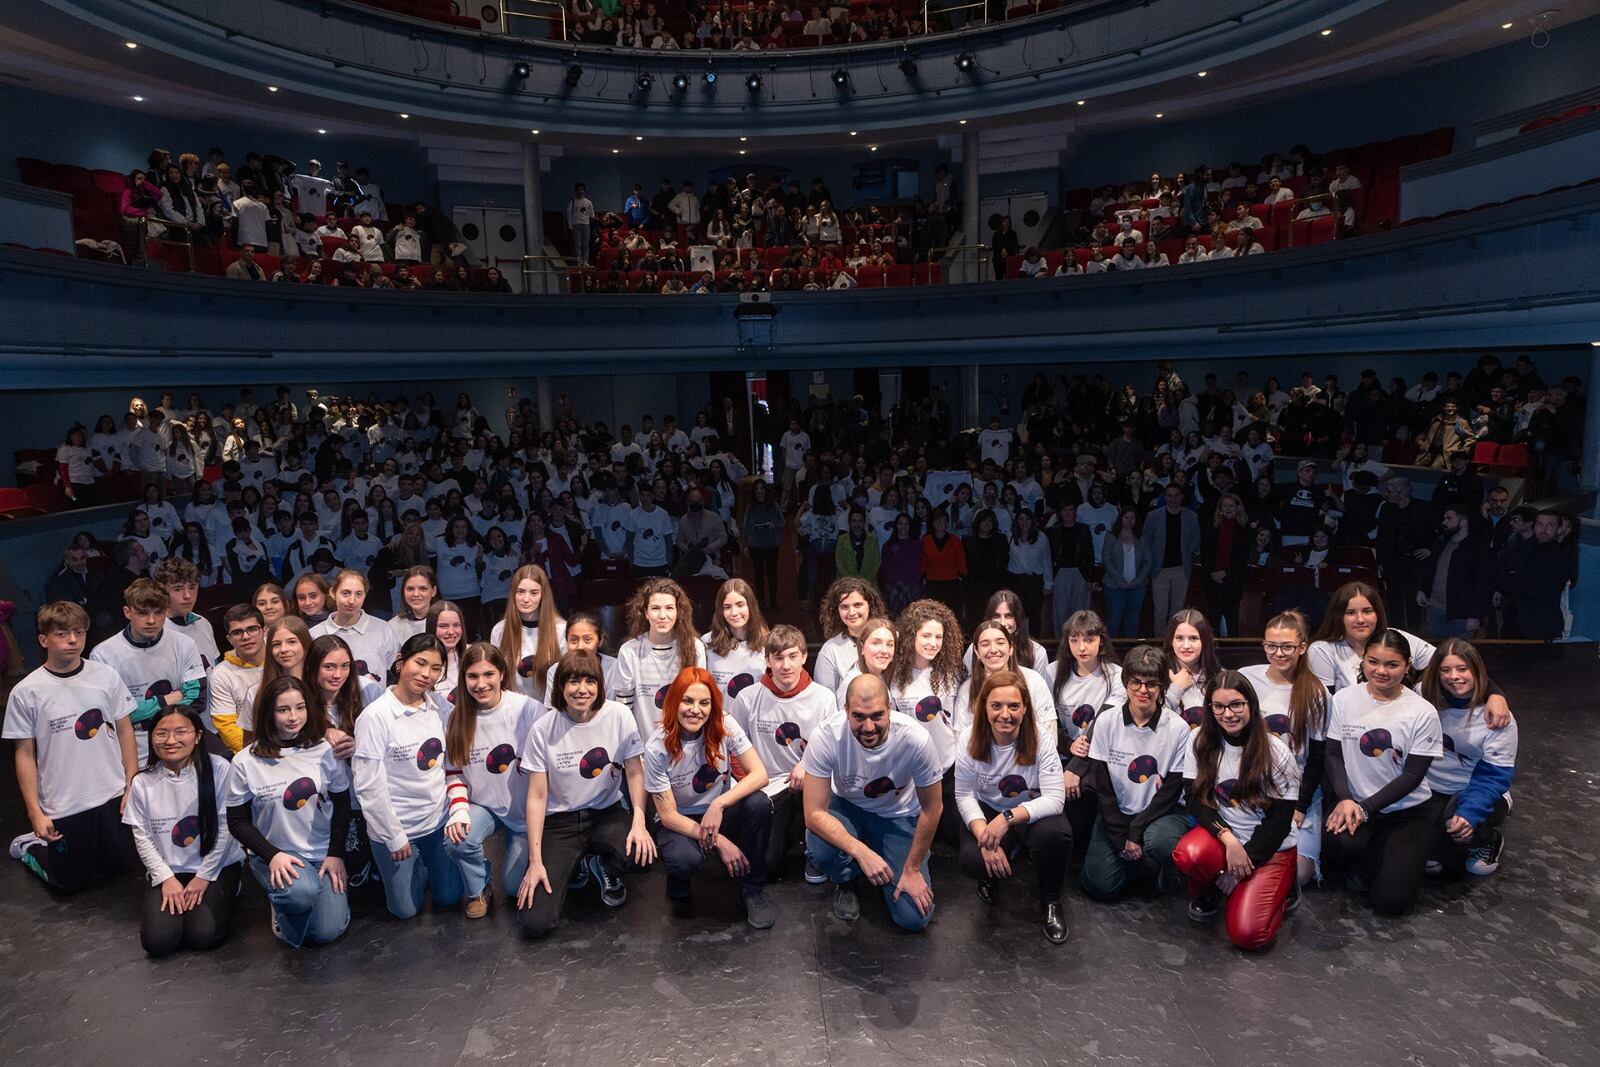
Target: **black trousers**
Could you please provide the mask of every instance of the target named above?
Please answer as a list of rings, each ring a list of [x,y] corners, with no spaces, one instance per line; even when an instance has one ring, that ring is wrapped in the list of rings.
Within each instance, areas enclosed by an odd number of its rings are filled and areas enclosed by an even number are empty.
[[[34,845],[27,854],[50,886],[63,894],[77,894],[97,880],[108,879],[142,868],[129,827],[122,824],[120,816],[121,797],[117,796],[94,808],[52,820],[61,838],[57,841]]]
[[[764,608],[770,608],[778,603],[778,547],[768,548],[749,548],[748,551],[753,563],[752,583],[758,600]]]
[[[1510,806],[1503,794],[1496,799],[1493,807],[1482,823],[1477,827],[1471,840],[1465,844],[1459,843],[1445,832],[1445,826],[1456,814],[1458,795],[1436,794],[1436,798],[1442,800],[1438,824],[1439,830],[1431,856],[1445,865],[1448,873],[1457,874],[1464,872],[1464,853],[1466,849],[1488,845],[1510,812]]]
[[[542,849],[542,857],[553,892],[546,893],[542,886],[537,887],[531,906],[518,912],[523,934],[529,938],[543,937],[558,925],[569,882],[580,860],[591,853],[600,855],[615,870],[634,869],[626,853],[626,842],[633,816],[619,803],[608,808],[555,813],[545,816]]]
[[[1239,638],[1239,613],[1243,590],[1242,578],[1229,573],[1223,582],[1215,582],[1207,571],[1204,581],[1211,622],[1222,633],[1221,626],[1226,623],[1226,636]]]
[[[1015,862],[1016,857],[1025,852],[1034,866],[1041,903],[1059,902],[1073,852],[1073,832],[1064,815],[1053,815],[1040,820],[1015,825],[1008,831],[1004,842],[1008,856]],[[988,879],[988,875],[977,840],[969,829],[964,829],[959,848],[959,863],[964,874],[979,880]],[[998,814],[996,810],[980,803],[985,819],[992,819]]]
[[[159,885],[147,887],[143,896],[140,936],[142,946],[150,957],[165,957],[181,950],[206,951],[220,946],[227,938],[239,886],[241,864],[232,864],[223,868],[196,906],[183,914],[175,915],[162,910],[162,890]],[[188,885],[194,876],[191,872],[174,875],[181,884]]]
[[[1044,590],[1043,577],[1039,575],[1012,573],[1007,575],[1007,585],[1021,600],[1028,618],[1031,634],[1046,634],[1049,630],[1043,625],[1044,611]]]
[[[741,880],[745,891],[758,891],[767,884],[767,857],[773,817],[773,805],[759,789],[725,811],[719,833],[739,845],[749,861],[749,871]],[[667,874],[669,895],[687,895],[689,881],[702,869],[707,855],[697,839],[662,827],[657,837],[660,856]],[[699,816],[687,815],[698,825],[701,820]],[[682,889],[681,893],[673,894],[673,889]],[[674,887],[674,882],[685,883]]]
[[[1423,803],[1392,813],[1378,813],[1367,820],[1352,834],[1323,832],[1323,846],[1326,858],[1350,871],[1361,874],[1369,888],[1369,898],[1375,911],[1388,915],[1404,915],[1413,908],[1424,874],[1424,868],[1436,841],[1444,799],[1436,794]]]
[[[765,867],[769,880],[778,880],[783,877],[786,857],[793,844],[803,841],[805,832],[802,799],[799,791],[786,788],[775,795],[768,797],[771,809],[770,830],[768,841]]]

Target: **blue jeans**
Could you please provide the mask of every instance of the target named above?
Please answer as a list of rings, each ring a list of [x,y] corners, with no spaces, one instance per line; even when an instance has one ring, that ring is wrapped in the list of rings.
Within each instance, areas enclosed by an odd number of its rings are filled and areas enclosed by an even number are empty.
[[[252,856],[250,863],[252,873],[265,890],[276,919],[279,938],[292,947],[300,947],[308,941],[319,944],[331,943],[345,931],[351,918],[347,893],[336,891],[327,876],[319,876],[316,865],[309,863],[295,870],[295,879],[287,888],[277,889],[271,883],[268,863]]]
[[[446,838],[444,849],[459,868],[466,896],[477,897],[490,882],[491,864],[484,852],[484,844],[499,830],[503,845],[500,886],[505,894],[515,897],[529,864],[526,830],[515,830],[486,808],[470,804],[471,829],[460,844],[452,843]]]
[[[917,931],[924,929],[933,918],[933,908],[924,916],[907,894],[895,899],[896,883],[905,865],[912,844],[918,816],[888,818],[865,810],[841,798],[833,797],[828,811],[842,823],[847,833],[877,853],[894,871],[895,881],[881,887],[892,919],[902,929]],[[809,830],[806,834],[806,850],[817,866],[835,885],[848,885],[861,875],[854,859]],[[925,855],[920,868],[924,881],[928,880],[928,863]]]
[[[1141,610],[1147,588],[1141,585],[1134,588],[1124,589],[1105,586],[1103,590],[1107,612],[1107,626],[1112,638],[1129,638],[1138,636]]]
[[[446,851],[442,825],[433,831],[410,841],[411,855],[403,861],[394,860],[387,845],[380,841],[373,841],[373,855],[383,882],[388,910],[397,918],[410,919],[420,911],[425,893],[440,907],[451,907],[463,898],[464,888],[461,872]]]

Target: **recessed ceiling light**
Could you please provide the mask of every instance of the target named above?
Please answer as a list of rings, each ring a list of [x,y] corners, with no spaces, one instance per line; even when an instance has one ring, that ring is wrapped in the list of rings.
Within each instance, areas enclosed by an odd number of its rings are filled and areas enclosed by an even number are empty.
[[[637,135],[633,138],[638,142],[642,142],[645,138],[641,135]]]
[[[1508,30],[1514,27],[1515,23],[1509,21],[1502,24],[1501,27],[1502,30]]]
[[[1159,112],[1155,114],[1155,119],[1161,119],[1164,117],[1164,113]]]
[[[610,150],[612,154],[620,154],[620,149],[614,148]]]
[[[1076,101],[1076,106],[1082,106],[1086,105],[1087,101],[1082,99]]]
[[[130,98],[136,102],[144,102],[145,97],[141,95],[135,95]]]
[[[869,151],[876,152],[879,146],[875,144],[869,146]]]
[[[541,130],[536,129],[532,129],[530,132],[534,135],[539,135]]]
[[[1208,71],[1202,70],[1203,71],[1198,71],[1196,76],[1200,78],[1204,78],[1208,75]]]
[[[326,131],[328,130],[319,128],[317,132],[324,135],[328,132]]]
[[[409,119],[410,117],[409,113],[399,113],[399,117],[403,119]]]
[[[747,154],[747,150],[743,149],[738,150],[738,154],[742,156]]]
[[[129,49],[136,49],[139,47],[137,43],[132,41],[125,42],[125,47]]]
[[[849,132],[849,136],[854,137],[858,135],[858,131],[853,130]]]
[[[963,125],[967,125],[969,120],[965,119],[960,119],[962,120],[958,120],[958,124]]]
[[[1333,30],[1331,29],[1324,29],[1320,31],[1320,35],[1325,37],[1332,34]]]
[[[747,136],[740,136],[739,140],[741,143],[749,141]]]
[[[266,86],[267,91],[275,93],[279,91],[279,87],[274,85]]]

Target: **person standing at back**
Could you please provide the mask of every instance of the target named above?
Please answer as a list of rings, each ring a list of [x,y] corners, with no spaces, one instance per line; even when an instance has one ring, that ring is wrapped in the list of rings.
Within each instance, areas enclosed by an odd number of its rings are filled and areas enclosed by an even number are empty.
[[[1151,582],[1155,624],[1159,626],[1185,603],[1192,566],[1200,547],[1199,519],[1184,506],[1184,489],[1180,486],[1170,483],[1163,492],[1164,506],[1151,513],[1145,521],[1143,537],[1156,570]]]

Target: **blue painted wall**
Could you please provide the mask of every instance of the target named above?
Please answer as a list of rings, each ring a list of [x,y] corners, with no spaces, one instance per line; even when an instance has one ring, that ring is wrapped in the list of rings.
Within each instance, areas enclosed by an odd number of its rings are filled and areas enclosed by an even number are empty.
[[[1314,150],[1343,147],[1451,125],[1457,130],[1457,148],[1472,146],[1471,123],[1593,86],[1597,79],[1596,57],[1600,55],[1600,20],[1600,16],[1553,29],[1548,46],[1535,50],[1524,32],[1516,31],[1515,39],[1497,48],[1390,77],[1316,93],[1286,92],[1280,101],[1191,120],[1172,119],[1088,137],[1074,149],[1066,167],[1068,188],[1147,178],[1153,170],[1169,175],[1204,160],[1215,167],[1236,159],[1249,164],[1274,151],[1285,153],[1292,144],[1303,141]]]

